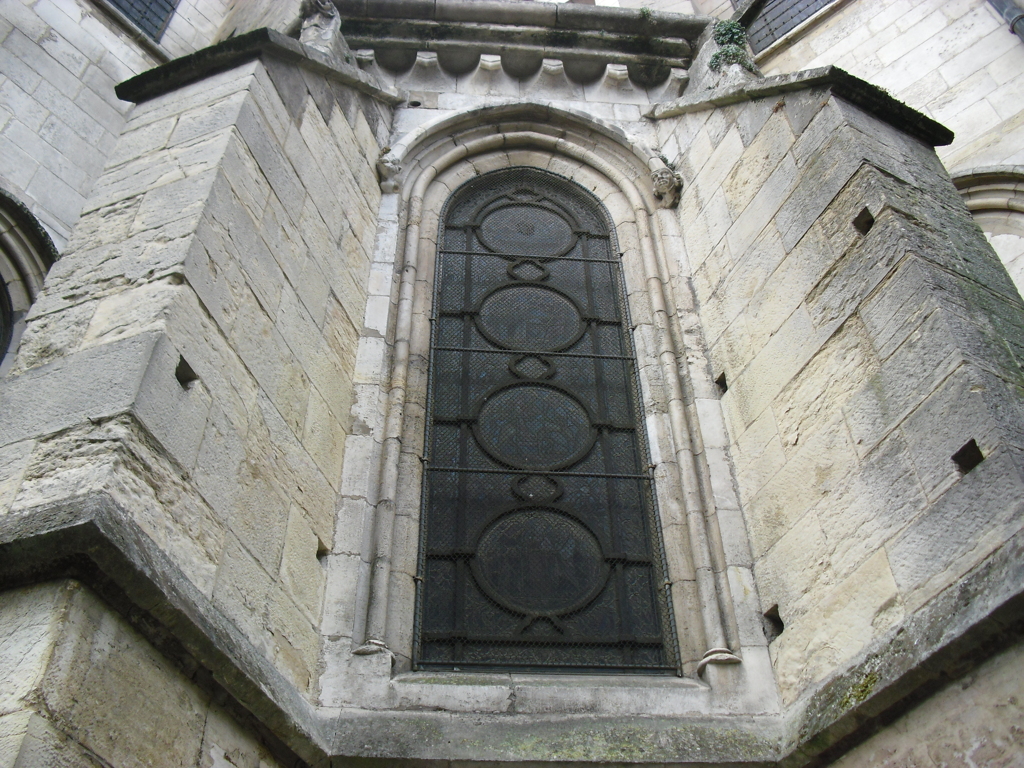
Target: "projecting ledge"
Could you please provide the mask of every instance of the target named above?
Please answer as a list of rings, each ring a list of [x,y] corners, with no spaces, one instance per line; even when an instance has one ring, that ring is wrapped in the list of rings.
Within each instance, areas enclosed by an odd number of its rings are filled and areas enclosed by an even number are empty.
[[[295,39],[269,28],[261,28],[180,58],[136,76],[116,86],[115,93],[121,100],[140,103],[265,55],[293,63],[362,92],[381,102],[393,106],[402,102],[405,98],[396,89],[384,86],[372,76],[360,70],[355,61],[346,61],[303,44]]]
[[[795,73],[751,80],[739,85],[704,91],[696,91],[691,85],[681,98],[655,105],[646,115],[657,120],[800,90],[815,88],[829,88],[834,95],[859,107],[883,121],[932,146],[944,146],[953,142],[954,134],[948,128],[896,99],[884,90],[837,67],[829,66]]]

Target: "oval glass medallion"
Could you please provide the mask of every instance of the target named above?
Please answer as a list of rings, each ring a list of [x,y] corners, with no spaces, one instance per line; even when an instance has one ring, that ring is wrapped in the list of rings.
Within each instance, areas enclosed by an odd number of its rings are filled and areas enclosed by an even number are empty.
[[[587,528],[568,516],[551,509],[528,509],[507,513],[489,525],[480,536],[473,562],[474,573],[485,592],[496,601],[514,611],[529,615],[561,614],[582,607],[603,587],[607,571],[599,542]]]
[[[574,233],[568,223],[554,212],[535,205],[510,205],[496,209],[484,218],[479,229],[479,237],[486,247],[497,253],[535,256],[543,258],[555,257],[563,254],[571,248],[575,241]]]
[[[490,396],[479,411],[475,427],[475,434],[482,447],[494,458],[510,466],[523,469],[550,470],[566,466],[582,458],[590,448],[593,441],[593,432],[587,411],[577,401],[559,390],[544,386],[531,384],[522,384],[507,387]]]
[[[574,303],[562,294],[549,288],[530,285],[512,285],[494,291],[484,299],[477,317],[478,328],[487,339],[498,346],[508,349],[521,349],[535,351],[554,351],[566,348],[578,340],[583,331],[582,319]]]

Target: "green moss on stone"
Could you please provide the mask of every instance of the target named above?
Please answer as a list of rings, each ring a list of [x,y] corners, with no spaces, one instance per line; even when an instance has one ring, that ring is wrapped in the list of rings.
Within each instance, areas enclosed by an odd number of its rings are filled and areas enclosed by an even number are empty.
[[[844,710],[850,707],[861,703],[869,697],[880,679],[876,672],[870,672],[850,689],[843,698],[840,703],[840,708]]]

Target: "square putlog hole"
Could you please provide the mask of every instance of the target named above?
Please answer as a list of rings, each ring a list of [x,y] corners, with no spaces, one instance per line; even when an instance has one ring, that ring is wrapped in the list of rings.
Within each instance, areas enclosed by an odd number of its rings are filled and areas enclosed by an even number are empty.
[[[969,472],[977,466],[984,460],[984,456],[981,451],[975,440],[972,439],[962,447],[951,457],[961,474],[965,474]]]
[[[861,235],[866,235],[870,230],[874,223],[874,218],[866,206],[853,220],[853,225]]]
[[[724,395],[728,390],[728,385],[726,375],[723,371],[715,380],[715,383],[720,393]]]
[[[770,644],[783,633],[785,627],[779,613],[778,604],[771,606],[763,615],[763,625],[764,633],[768,643]]]
[[[188,363],[183,357],[179,357],[179,361],[175,369],[175,377],[179,384],[184,389],[188,389],[199,377]]]

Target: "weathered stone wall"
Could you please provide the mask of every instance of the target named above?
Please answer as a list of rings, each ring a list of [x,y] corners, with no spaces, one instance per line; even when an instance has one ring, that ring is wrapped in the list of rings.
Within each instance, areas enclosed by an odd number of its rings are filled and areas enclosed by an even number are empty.
[[[1024,47],[986,0],[951,3],[940,0],[909,0],[882,4],[861,0],[844,4],[798,39],[759,61],[767,75],[791,72],[833,64],[884,88],[903,101],[951,128],[957,136],[953,144],[937,151],[952,173],[993,164],[1024,163]]]
[[[284,32],[297,25],[300,16],[301,0],[228,0],[229,6],[223,24],[221,37],[226,38],[233,34],[240,34],[258,28],[267,27]]]
[[[131,105],[116,98],[113,85],[160,63],[134,41],[115,23],[89,3],[78,0],[56,3],[49,0],[5,0],[0,7],[0,184],[17,199],[26,204],[50,232],[59,250],[63,247],[94,184],[115,145]]]
[[[160,46],[175,59],[218,42],[230,33],[222,33],[222,26],[228,13],[236,3],[231,0],[179,0],[164,32],[159,42]]]
[[[362,323],[379,191],[373,165],[380,147],[364,113],[368,99],[293,66],[253,61],[140,104],[134,111],[107,168],[31,316],[2,399],[3,506],[26,516],[41,506],[99,493],[116,501],[207,599],[300,690],[315,693],[323,576],[320,560],[334,543],[334,513],[351,403],[356,340]],[[380,112],[373,111],[374,127],[386,132]]]
[[[1024,660],[1024,648],[1018,645],[994,657],[963,678],[951,682],[940,691],[833,764],[834,768],[894,768],[905,766],[920,768],[940,768],[946,766],[1011,766],[1024,764],[1024,690],[1020,673]]]
[[[108,13],[89,0],[5,0],[0,6],[0,186],[29,207],[47,228],[61,251],[94,185],[106,165],[133,105],[114,96],[114,85],[162,63],[152,46],[143,45]],[[217,41],[225,16],[233,4],[226,0],[183,0],[178,5],[158,46],[170,57],[182,57]],[[298,17],[297,6],[291,10],[291,21]]]
[[[0,593],[0,765],[24,768],[98,768],[101,764],[126,768],[153,766],[210,768],[225,765],[268,768],[280,765],[254,734],[236,723],[218,703],[143,639],[137,632],[92,593],[74,581],[57,581]]]
[[[1019,358],[1022,348],[1021,302],[1010,280],[983,240],[930,148],[828,93],[812,90],[689,115],[660,129],[686,179],[679,215],[714,371],[728,388],[722,397],[763,610],[776,606],[786,629],[770,646],[783,699],[791,704],[991,553],[1021,525]],[[986,459],[966,475],[950,457],[973,438]]]

